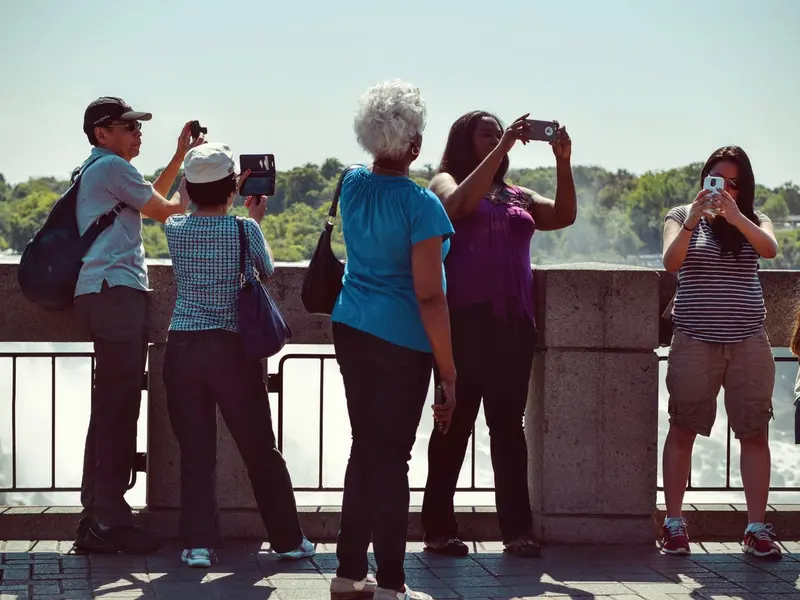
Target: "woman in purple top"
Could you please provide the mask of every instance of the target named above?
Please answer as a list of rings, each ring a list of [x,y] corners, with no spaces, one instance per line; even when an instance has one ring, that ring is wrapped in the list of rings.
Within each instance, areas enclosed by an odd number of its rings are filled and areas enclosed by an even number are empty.
[[[491,455],[495,477],[496,505],[505,550],[518,556],[535,557],[542,553],[532,534],[532,521],[527,482],[527,451],[523,425],[535,339],[530,254],[530,243],[535,230],[557,230],[573,224],[577,216],[576,195],[570,162],[571,140],[562,126],[551,144],[556,159],[557,191],[554,200],[546,199],[530,189],[508,185],[504,180],[509,164],[508,153],[517,141],[529,142],[524,115],[504,130],[497,116],[479,110],[460,117],[451,129],[438,174],[432,179],[430,188],[440,198],[456,229],[445,264],[454,358],[458,375],[455,394],[460,399],[447,435],[433,431],[428,452],[429,470],[422,512],[427,550],[450,555],[467,555],[468,547],[459,540],[453,500],[468,441],[482,401],[491,438]]]

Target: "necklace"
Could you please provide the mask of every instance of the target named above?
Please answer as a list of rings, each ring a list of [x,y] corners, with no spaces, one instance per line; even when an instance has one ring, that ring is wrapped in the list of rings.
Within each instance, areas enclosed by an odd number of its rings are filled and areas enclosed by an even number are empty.
[[[377,169],[383,172],[390,173],[405,177],[408,177],[408,173],[390,169],[380,166],[373,162],[372,164],[373,172]]]
[[[495,183],[494,183],[487,194],[487,199],[494,203],[502,203],[507,194],[505,186],[501,186]]]

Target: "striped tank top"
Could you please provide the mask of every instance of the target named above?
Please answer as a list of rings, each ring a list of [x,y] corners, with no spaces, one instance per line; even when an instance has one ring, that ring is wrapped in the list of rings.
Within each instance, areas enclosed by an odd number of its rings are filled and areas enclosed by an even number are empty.
[[[692,235],[684,263],[678,272],[678,290],[673,307],[672,316],[675,328],[697,340],[714,343],[735,343],[757,334],[764,325],[766,312],[763,294],[757,272],[759,256],[751,244],[745,241],[738,256],[731,254],[723,254],[709,222],[704,216],[699,222]],[[665,218],[673,220],[682,225],[688,216],[688,205],[670,209]],[[770,222],[767,216],[757,211],[756,216],[761,223]]]

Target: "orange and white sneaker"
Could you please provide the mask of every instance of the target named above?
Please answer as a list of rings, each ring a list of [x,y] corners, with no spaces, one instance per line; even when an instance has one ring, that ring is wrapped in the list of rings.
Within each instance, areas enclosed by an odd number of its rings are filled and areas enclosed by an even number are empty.
[[[666,518],[662,530],[662,538],[660,542],[662,552],[666,554],[679,556],[691,554],[687,526],[685,519],[681,516],[676,518]]]
[[[747,554],[751,554],[756,557],[775,560],[780,560],[782,556],[781,549],[775,541],[776,536],[772,529],[772,524],[756,523],[751,523],[745,531],[744,539],[742,543],[742,551]]]

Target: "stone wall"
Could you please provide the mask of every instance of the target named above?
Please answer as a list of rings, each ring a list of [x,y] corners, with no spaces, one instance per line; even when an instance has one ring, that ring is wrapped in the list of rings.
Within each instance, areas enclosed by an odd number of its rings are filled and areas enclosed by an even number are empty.
[[[656,509],[658,364],[654,349],[669,342],[669,329],[659,317],[674,292],[674,277],[661,271],[590,263],[535,269],[538,337],[528,403],[526,432],[529,448],[529,483],[536,528],[541,537],[566,542],[605,542],[611,539],[651,541],[655,530],[650,525]],[[165,522],[174,523],[174,512],[178,505],[178,452],[167,418],[160,369],[175,290],[170,266],[151,266],[153,294],[149,390],[148,507],[154,514],[170,515]],[[73,342],[89,340],[70,311],[47,314],[26,301],[18,290],[15,265],[0,265],[0,292],[4,310],[0,311],[0,342]],[[294,332],[293,343],[331,343],[328,318],[306,315],[298,297],[304,271],[302,267],[282,266],[268,286]],[[787,345],[800,281],[798,272],[765,271],[760,274],[768,309],[767,327],[773,346]],[[221,506],[234,510],[251,509],[254,503],[241,460],[220,419],[218,474]],[[250,515],[245,528],[240,521],[225,528],[230,532],[251,531],[259,522]],[[496,531],[476,535],[496,539]]]

